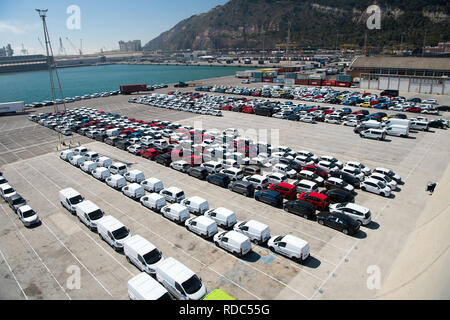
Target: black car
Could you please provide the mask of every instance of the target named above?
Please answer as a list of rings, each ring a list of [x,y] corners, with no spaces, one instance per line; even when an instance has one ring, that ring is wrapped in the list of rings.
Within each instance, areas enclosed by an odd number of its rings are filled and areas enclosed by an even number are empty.
[[[446,126],[444,122],[440,119],[435,119],[437,120],[433,120],[429,121],[429,127],[435,128],[439,128],[444,129]]]
[[[16,194],[8,198],[7,199],[8,204],[14,212],[17,212],[17,209],[21,207],[22,206],[26,205],[26,200],[22,198],[19,194]]]
[[[94,135],[94,139],[101,142],[105,142],[103,141],[108,137],[106,133],[98,133]]]
[[[400,114],[396,114],[393,116],[394,118],[403,119],[403,120],[407,119],[407,116],[404,114],[398,113]]]
[[[298,172],[300,172],[304,166],[299,162],[295,160],[291,160],[289,164],[290,168],[292,168],[294,170]]]
[[[315,208],[311,203],[301,200],[293,200],[295,201],[290,201],[285,204],[283,209],[287,212],[292,213],[299,216],[302,216],[307,219],[313,217],[314,217],[316,209]]]
[[[207,182],[220,186],[224,188],[227,188],[231,181],[228,175],[227,175],[219,173],[217,174],[213,174],[208,176],[206,179]]]
[[[172,160],[171,155],[164,153],[166,154],[161,154],[155,157],[154,159],[156,163],[163,165],[167,167],[171,164]]]
[[[234,192],[241,194],[247,197],[251,196],[253,197],[255,190],[254,186],[252,183],[244,181],[234,181],[236,182],[232,182],[229,186],[229,189]]]
[[[435,108],[439,111],[448,111],[446,112],[450,111],[450,106],[438,106]]]
[[[359,189],[361,181],[357,178],[353,176],[348,173],[341,171],[333,171],[329,174],[333,177],[339,178],[351,185],[356,189]]]
[[[342,213],[338,212],[332,212],[334,213],[326,212],[320,212],[317,216],[317,220],[319,224],[327,226],[340,231],[346,234],[355,234],[359,231],[360,227],[360,223],[356,221]]]
[[[327,196],[330,203],[344,203],[349,202],[354,203],[355,197],[351,192],[345,190],[339,189],[333,189],[331,190],[325,190],[321,192],[323,194]]]
[[[0,174],[0,185],[5,184],[9,183],[8,182],[4,177],[3,178],[1,172]]]
[[[192,167],[186,172],[191,176],[197,178],[201,180],[206,180],[206,178],[208,175],[209,174],[206,168],[200,167]]]
[[[281,207],[283,203],[283,199],[282,195],[278,192],[270,190],[263,190],[255,193],[255,200],[277,207]]]
[[[261,174],[261,168],[254,166],[246,166],[242,168],[242,169],[244,176],[248,176],[257,175]]]
[[[115,144],[116,147],[122,150],[127,150],[127,148],[132,144],[126,140],[120,140],[121,141],[117,141]]]
[[[116,137],[108,137],[103,141],[107,144],[113,146],[115,146],[116,142],[120,140]]]

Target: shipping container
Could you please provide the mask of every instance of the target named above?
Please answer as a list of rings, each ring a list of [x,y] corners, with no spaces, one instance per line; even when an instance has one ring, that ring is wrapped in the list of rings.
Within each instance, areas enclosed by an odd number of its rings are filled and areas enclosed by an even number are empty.
[[[336,81],[336,86],[341,87],[350,87],[351,85],[351,83],[349,82],[344,82]]]
[[[21,102],[16,102],[0,103],[0,114],[2,113],[6,113],[23,112],[25,108],[25,104],[24,101],[19,101]]]
[[[263,78],[263,80],[262,78],[263,82],[272,83],[273,82],[273,78]]]
[[[285,79],[285,84],[288,85],[295,85],[296,83],[296,79]]]
[[[325,86],[334,86],[336,85],[336,81],[334,80],[327,80],[323,81],[322,85]]]
[[[308,79],[296,79],[295,82],[296,85],[308,85]]]
[[[147,91],[147,85],[145,84],[139,84],[135,85],[122,85],[120,86],[120,90],[121,94],[129,94],[142,91]]]
[[[352,76],[348,75],[339,74],[341,75],[337,75],[336,80],[336,81],[341,82],[352,82]]]
[[[321,86],[322,82],[321,80],[309,80],[308,83],[308,85]]]

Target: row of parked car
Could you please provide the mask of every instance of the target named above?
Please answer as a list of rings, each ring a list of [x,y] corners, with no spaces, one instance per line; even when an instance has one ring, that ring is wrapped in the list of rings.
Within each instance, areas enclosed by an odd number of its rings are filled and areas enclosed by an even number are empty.
[[[87,152],[85,147],[80,147],[70,151],[66,150],[60,154],[60,158],[80,168],[87,173],[104,182],[109,186],[120,191],[128,197],[141,203],[144,207],[161,214],[168,219],[185,227],[190,231],[206,239],[211,239],[218,246],[238,256],[244,256],[251,251],[251,241],[260,244],[267,243],[269,248],[296,260],[303,261],[309,256],[309,245],[303,239],[304,245],[297,251],[286,251],[278,248],[278,241],[271,241],[269,226],[254,220],[246,221],[237,221],[235,213],[227,208],[221,208],[210,209],[208,201],[200,197],[186,198],[184,191],[176,187],[164,188],[162,181],[156,178],[145,179],[144,172],[136,170],[127,171],[126,166],[120,163],[112,163],[108,168],[92,166],[90,171],[86,169],[86,162],[93,162],[106,165],[105,157],[92,158],[93,152]],[[87,157],[92,160],[79,163],[74,161],[74,157]],[[293,237],[289,237],[285,240],[289,243],[291,238],[299,244],[300,239]],[[117,249],[121,249],[120,244],[110,242]],[[80,199],[78,195],[70,195],[70,198]],[[110,173],[105,175],[98,175],[99,171]],[[226,231],[219,232],[218,227],[225,229]],[[77,208],[67,207],[74,212]],[[196,215],[191,218],[191,214]]]
[[[258,88],[253,88],[226,86],[211,86],[197,87],[195,91],[206,92],[212,92],[254,97],[294,99],[310,102],[315,102],[346,105],[347,106],[356,106],[380,109],[388,109],[398,111],[433,114],[437,115],[441,112],[449,111],[449,106],[438,106],[436,99],[431,99],[423,100],[419,98],[412,98],[408,99],[400,96],[394,96],[389,92],[383,92],[379,95],[373,93],[356,91],[352,92],[347,90],[343,91],[337,90],[330,87],[295,87],[280,85],[264,85]]]
[[[17,193],[15,189],[11,186],[0,171],[0,195],[2,199],[6,201],[11,209],[16,213],[19,219],[24,225],[26,227],[31,227],[37,225],[41,223],[40,219],[38,215],[21,195]]]
[[[25,107],[28,108],[37,108],[47,106],[57,105],[65,103],[71,103],[77,101],[92,99],[94,98],[107,97],[120,94],[119,93],[119,91],[107,91],[99,93],[87,94],[81,96],[67,97],[63,99],[57,99],[53,101],[47,100],[40,102],[34,102],[30,104],[26,104]]]

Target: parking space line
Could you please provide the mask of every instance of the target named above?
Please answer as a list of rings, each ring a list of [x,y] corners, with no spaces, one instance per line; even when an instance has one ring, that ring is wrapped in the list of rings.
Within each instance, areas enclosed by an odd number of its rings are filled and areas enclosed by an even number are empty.
[[[29,300],[27,295],[25,293],[22,287],[16,277],[8,262],[5,257],[3,253],[0,248],[0,254],[5,262],[9,270],[18,286],[20,290],[24,296],[26,300]]]
[[[53,143],[58,142],[58,140],[50,140],[52,141],[48,141],[41,143],[35,144],[24,147],[19,148],[15,149],[10,149],[5,146],[5,148],[9,151],[5,152],[1,152],[0,155],[0,156],[6,154],[18,152],[23,151],[30,148],[37,147],[44,145],[50,144]],[[0,142],[0,144],[4,145],[4,144]]]
[[[71,298],[64,288],[59,282],[51,271],[39,255],[31,245],[27,238],[26,238],[16,224],[11,218],[9,214],[7,212],[3,207],[3,205],[0,205],[0,206],[5,214],[16,228],[17,231],[26,242],[27,244],[48,272],[68,298],[69,300],[73,300]]]
[[[109,290],[108,291],[105,287],[95,275],[81,262],[78,258],[62,241],[45,222],[42,221],[42,225],[44,225],[47,229],[55,238],[80,264],[96,281],[105,291],[106,293],[112,297],[113,297]],[[59,208],[51,202],[44,194],[31,183],[16,169],[12,166],[11,166],[21,177],[45,198],[50,204],[56,208]],[[41,175],[43,174],[38,171]],[[33,169],[37,171],[34,167]]]

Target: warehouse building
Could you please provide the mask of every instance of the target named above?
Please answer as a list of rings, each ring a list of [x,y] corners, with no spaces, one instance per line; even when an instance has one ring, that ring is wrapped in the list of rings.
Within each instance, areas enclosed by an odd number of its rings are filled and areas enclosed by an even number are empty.
[[[450,58],[392,57],[385,56],[371,57],[356,57],[352,63],[347,74],[360,79],[360,88],[384,90],[389,89],[410,92],[440,94],[450,94]]]

